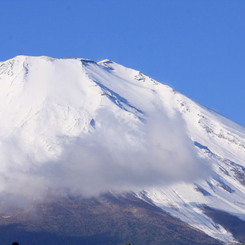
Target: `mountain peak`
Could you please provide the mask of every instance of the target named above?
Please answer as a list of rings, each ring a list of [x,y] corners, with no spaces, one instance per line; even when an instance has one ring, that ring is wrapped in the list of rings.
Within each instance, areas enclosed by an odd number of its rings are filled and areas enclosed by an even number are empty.
[[[133,191],[139,198],[150,201],[166,211],[210,235],[223,241],[233,242],[234,238],[230,232],[212,221],[202,208],[205,204],[212,208],[218,208],[224,212],[236,214],[239,218],[244,220],[244,210],[245,191],[244,187],[245,171],[245,129],[200,105],[169,87],[158,82],[139,71],[125,67],[109,60],[97,62],[87,59],[57,59],[45,56],[38,57],[21,55],[0,64],[0,160],[1,192],[29,199],[45,199],[48,193],[65,193],[86,196],[92,196],[107,192],[120,193]]]

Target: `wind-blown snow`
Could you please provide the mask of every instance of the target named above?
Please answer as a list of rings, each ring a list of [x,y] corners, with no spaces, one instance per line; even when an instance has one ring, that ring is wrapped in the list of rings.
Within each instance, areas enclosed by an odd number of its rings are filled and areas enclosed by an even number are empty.
[[[119,192],[124,191],[135,191],[142,198],[141,191],[157,205],[190,224],[212,236],[227,242],[234,242],[233,236],[222,227],[217,225],[203,213],[200,207],[204,204],[235,214],[244,220],[245,180],[245,129],[225,118],[199,105],[165,85],[159,83],[140,72],[122,66],[108,60],[99,62],[83,59],[55,59],[47,57],[34,57],[18,56],[10,60],[0,63],[0,193],[5,202],[16,197],[15,201],[21,199],[42,199],[51,194],[61,195],[72,194],[90,196],[109,191]]]

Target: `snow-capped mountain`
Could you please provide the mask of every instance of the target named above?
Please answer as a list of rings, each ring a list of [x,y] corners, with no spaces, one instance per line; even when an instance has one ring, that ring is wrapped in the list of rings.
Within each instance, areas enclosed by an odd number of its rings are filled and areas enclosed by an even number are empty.
[[[10,60],[0,63],[0,161],[0,190],[4,203],[8,202],[4,196],[36,200],[43,200],[48,193],[58,193],[62,195],[66,192],[88,196],[92,196],[108,192],[112,193],[133,192],[140,199],[158,207],[197,229],[203,231],[210,236],[226,243],[234,243],[241,238],[226,224],[216,217],[216,211],[240,221],[244,227],[245,217],[245,128],[198,104],[169,87],[154,80],[140,72],[107,60],[96,62],[84,59],[57,59],[46,57],[36,57],[18,56]]]

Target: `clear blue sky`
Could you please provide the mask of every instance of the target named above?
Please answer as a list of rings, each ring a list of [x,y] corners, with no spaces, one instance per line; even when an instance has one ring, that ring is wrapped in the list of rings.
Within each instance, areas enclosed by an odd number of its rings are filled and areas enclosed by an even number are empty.
[[[6,60],[20,54],[37,56],[44,55],[55,57],[80,57],[92,59],[97,61],[108,58],[122,64],[139,70],[161,82],[166,83],[194,100],[245,126],[245,0],[85,0],[0,0],[0,61]]]

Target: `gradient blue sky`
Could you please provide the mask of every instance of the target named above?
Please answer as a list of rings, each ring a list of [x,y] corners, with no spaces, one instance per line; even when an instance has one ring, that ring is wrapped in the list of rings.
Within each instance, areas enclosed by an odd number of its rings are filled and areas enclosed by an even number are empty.
[[[139,70],[159,81],[165,83],[194,100],[245,126],[245,0],[85,0],[0,0],[0,60],[3,61],[20,54],[37,56],[44,55],[61,58],[74,57],[80,57],[92,59],[97,61],[107,58],[129,67]]]

